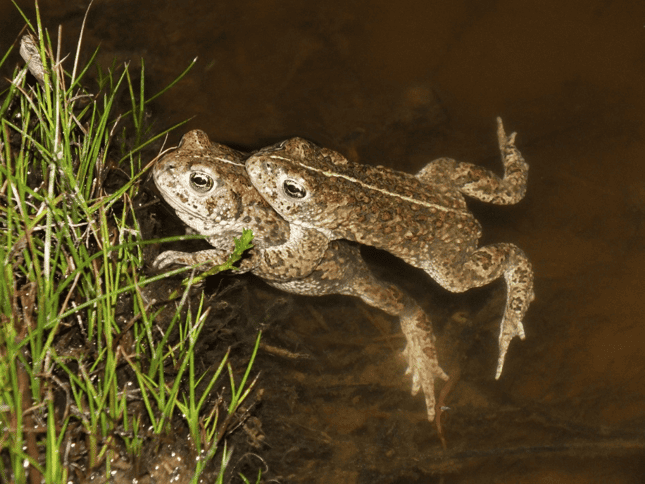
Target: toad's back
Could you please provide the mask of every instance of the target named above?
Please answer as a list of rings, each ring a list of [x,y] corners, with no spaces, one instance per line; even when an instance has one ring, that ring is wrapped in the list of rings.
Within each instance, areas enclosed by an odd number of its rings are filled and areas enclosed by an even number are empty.
[[[381,167],[351,163],[334,151],[319,147],[303,139],[294,138],[256,154],[247,161],[247,169],[257,187],[259,183],[264,187],[261,191],[265,197],[270,197],[269,203],[288,220],[326,232],[332,238],[348,239],[387,250],[418,267],[441,252],[467,253],[475,248],[482,229],[467,208],[463,195],[452,184],[426,178],[422,180],[413,175]]]

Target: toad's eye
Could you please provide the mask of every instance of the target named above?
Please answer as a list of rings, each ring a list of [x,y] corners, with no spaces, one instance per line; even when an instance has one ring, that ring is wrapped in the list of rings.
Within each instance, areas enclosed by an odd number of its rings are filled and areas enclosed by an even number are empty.
[[[199,172],[195,172],[190,175],[190,184],[192,188],[196,191],[200,193],[204,193],[210,190],[214,186],[214,181],[212,177],[204,173]]]
[[[299,183],[293,180],[288,179],[283,182],[283,190],[286,195],[291,198],[298,199],[302,199],[306,197],[307,193],[306,189]]]

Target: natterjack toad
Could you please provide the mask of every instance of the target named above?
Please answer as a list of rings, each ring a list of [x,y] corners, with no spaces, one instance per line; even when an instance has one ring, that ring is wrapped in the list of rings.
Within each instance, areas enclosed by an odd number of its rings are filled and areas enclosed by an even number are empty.
[[[244,166],[245,155],[222,145],[211,143],[203,131],[191,131],[184,136],[178,149],[162,158],[153,168],[154,180],[164,198],[188,226],[207,237],[208,242],[216,248],[192,253],[172,251],[163,252],[153,263],[159,269],[174,263],[188,265],[207,261],[215,265],[225,261],[233,246],[232,239],[241,235],[243,229],[251,229],[254,234],[254,246],[249,257],[242,261],[241,270],[250,272],[262,278],[271,285],[291,293],[310,295],[340,294],[360,297],[366,303],[399,318],[407,343],[404,353],[408,363],[408,373],[412,374],[412,393],[416,394],[421,388],[425,395],[428,420],[433,421],[435,413],[434,378],[448,379],[438,364],[430,320],[418,304],[395,286],[375,278],[368,268],[355,245],[345,241],[330,241],[320,232],[289,225],[270,207],[251,185]],[[303,235],[303,230],[311,233]]]
[[[223,264],[234,249],[233,238],[241,235],[244,228],[252,230],[254,234],[254,252],[258,256],[243,260],[240,269],[244,271],[251,270],[265,279],[274,281],[287,280],[309,275],[322,259],[330,241],[323,235],[316,237],[307,236],[305,244],[300,233],[304,229],[297,227],[292,228],[260,197],[250,184],[244,168],[244,154],[220,144],[211,143],[204,131],[194,130],[183,137],[178,149],[165,156],[154,165],[153,172],[155,183],[163,197],[175,210],[180,219],[196,232],[207,237],[207,241],[215,248],[194,253],[168,251],[161,254],[155,261],[155,266],[161,268],[173,263],[188,265],[208,262],[209,266]]]
[[[299,138],[294,138],[257,152],[247,159],[246,168],[252,183],[268,203],[293,226],[299,225],[307,229],[302,235],[315,237],[312,231],[317,230],[331,239],[347,239],[383,249],[424,270],[443,287],[456,293],[484,285],[503,276],[507,284],[507,301],[499,335],[500,354],[495,378],[500,377],[509,342],[517,335],[524,340],[523,317],[533,296],[533,276],[531,266],[524,252],[513,244],[502,243],[476,248],[482,228],[466,206],[464,195],[495,204],[512,204],[523,198],[526,189],[528,166],[514,144],[515,133],[507,137],[498,117],[498,140],[504,167],[504,178],[474,165],[444,158],[431,162],[415,175],[375,166],[352,163],[339,154]]]

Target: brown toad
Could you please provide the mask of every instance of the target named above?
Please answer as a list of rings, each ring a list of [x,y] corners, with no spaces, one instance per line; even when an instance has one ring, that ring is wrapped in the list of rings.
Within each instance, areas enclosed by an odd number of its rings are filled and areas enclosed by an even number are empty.
[[[206,240],[216,248],[192,253],[165,251],[155,261],[155,266],[160,269],[172,263],[187,265],[209,262],[206,267],[224,263],[234,248],[233,238],[241,236],[243,228],[252,230],[254,234],[254,257],[243,260],[240,269],[245,272],[252,271],[264,279],[274,281],[289,280],[308,275],[320,262],[330,242],[324,235],[311,237],[311,233],[304,244],[300,233],[303,229],[290,226],[266,204],[249,183],[244,167],[245,154],[219,144],[211,143],[206,134],[198,129],[184,135],[178,149],[166,155],[153,166],[153,174],[155,183],[163,197],[175,210],[180,219],[199,234],[207,236]]]
[[[294,138],[257,152],[247,159],[246,168],[252,183],[269,204],[293,226],[299,225],[307,230],[300,233],[304,236],[317,238],[315,231],[325,234],[330,240],[345,239],[383,249],[424,270],[443,287],[453,292],[460,292],[483,285],[503,276],[507,284],[507,301],[499,338],[500,352],[496,374],[497,379],[501,374],[508,345],[514,336],[525,338],[522,319],[533,296],[533,275],[531,266],[524,252],[513,244],[501,243],[478,248],[477,242],[481,234],[481,226],[467,208],[464,195],[495,204],[513,204],[524,198],[529,168],[514,144],[515,132],[508,138],[498,117],[498,140],[504,167],[503,179],[476,165],[443,158],[431,162],[415,175],[380,167],[351,163],[338,153],[318,146],[299,138]]]
[[[343,294],[360,297],[366,303],[399,318],[407,343],[404,353],[413,379],[413,395],[422,389],[425,395],[428,420],[433,421],[435,413],[434,378],[448,379],[437,361],[430,320],[418,304],[395,286],[375,278],[363,260],[356,245],[345,241],[330,241],[320,232],[302,235],[303,228],[289,224],[270,207],[252,186],[244,166],[245,155],[220,144],[211,143],[205,133],[196,130],[188,133],[183,137],[178,149],[163,157],[153,168],[154,180],[162,195],[189,227],[206,236],[208,242],[216,248],[192,253],[168,251],[158,256],[153,264],[159,269],[174,263],[189,265],[207,261],[214,266],[226,260],[233,247],[232,239],[241,235],[243,229],[251,229],[254,234],[254,246],[248,258],[242,260],[240,269],[257,275],[273,286],[291,293],[309,295]]]

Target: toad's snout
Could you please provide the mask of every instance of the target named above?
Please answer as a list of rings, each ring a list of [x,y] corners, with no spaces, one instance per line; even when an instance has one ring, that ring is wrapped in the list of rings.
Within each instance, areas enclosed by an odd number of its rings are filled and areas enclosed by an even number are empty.
[[[252,157],[246,162],[245,167],[253,185],[257,188],[264,186],[271,178],[272,171],[270,165],[264,161],[260,159],[254,159]]]

